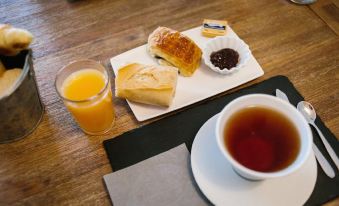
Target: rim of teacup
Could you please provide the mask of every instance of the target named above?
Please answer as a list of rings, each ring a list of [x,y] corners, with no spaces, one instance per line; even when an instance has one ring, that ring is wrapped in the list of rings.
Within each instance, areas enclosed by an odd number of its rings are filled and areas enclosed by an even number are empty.
[[[245,95],[234,100],[227,104],[219,114],[216,125],[215,130],[217,141],[218,147],[221,152],[226,159],[232,166],[237,172],[241,173],[240,175],[253,180],[265,179],[285,176],[294,172],[300,168],[304,164],[308,158],[311,152],[313,140],[312,132],[308,124],[304,118],[296,108],[290,104],[276,97],[270,95],[262,94],[252,94],[248,95]],[[224,139],[224,127],[229,117],[237,111],[248,106],[264,106],[278,111],[285,115],[296,127],[298,131],[299,135],[301,139],[300,144],[301,147],[297,157],[290,165],[283,169],[278,171],[272,172],[261,172],[250,169],[244,166],[237,161],[232,156],[228,151],[225,146]]]

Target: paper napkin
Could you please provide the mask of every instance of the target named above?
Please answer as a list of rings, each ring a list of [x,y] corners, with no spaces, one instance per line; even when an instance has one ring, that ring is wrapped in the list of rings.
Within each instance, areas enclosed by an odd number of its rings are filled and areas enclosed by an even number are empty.
[[[108,174],[103,177],[114,206],[146,206],[160,205],[167,206],[171,205],[179,206],[196,205],[194,206],[205,205],[209,205],[208,201],[203,197],[194,181],[191,171],[190,164],[190,155],[184,143],[183,144],[158,155],[126,168],[110,174]]]

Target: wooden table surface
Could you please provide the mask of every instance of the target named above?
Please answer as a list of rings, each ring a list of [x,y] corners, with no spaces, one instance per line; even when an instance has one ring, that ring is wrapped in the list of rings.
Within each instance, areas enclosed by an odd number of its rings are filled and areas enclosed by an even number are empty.
[[[78,128],[55,91],[54,82],[56,72],[68,62],[81,58],[88,58],[104,62],[109,67],[109,58],[128,50],[146,43],[148,35],[159,25],[165,26],[182,31],[201,25],[203,18],[226,19],[237,34],[250,45],[251,50],[265,72],[264,76],[242,86],[243,87],[262,81],[276,75],[286,75],[306,99],[314,105],[319,115],[335,135],[339,138],[339,74],[338,1],[319,1],[311,6],[300,6],[285,0],[263,0],[259,1],[237,0],[230,1],[222,0],[173,0],[169,1],[137,0],[86,0],[80,1],[0,0],[0,22],[7,23],[30,30],[35,35],[35,40],[31,47],[34,53],[34,65],[39,88],[46,110],[41,123],[34,133],[24,139],[13,143],[0,145],[0,205],[109,205],[110,201],[101,177],[112,171],[102,144],[103,141],[150,122],[138,123],[124,100],[114,99],[116,111],[116,124],[106,136],[87,136]],[[339,199],[327,204],[338,205]]]

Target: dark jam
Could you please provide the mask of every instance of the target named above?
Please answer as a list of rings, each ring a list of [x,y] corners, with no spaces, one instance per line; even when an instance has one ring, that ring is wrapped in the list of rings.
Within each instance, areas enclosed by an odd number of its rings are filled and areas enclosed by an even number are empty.
[[[238,52],[234,50],[229,48],[225,48],[218,51],[214,52],[210,55],[210,60],[213,65],[220,68],[221,70],[228,69],[228,70],[236,66],[239,60],[239,56]]]

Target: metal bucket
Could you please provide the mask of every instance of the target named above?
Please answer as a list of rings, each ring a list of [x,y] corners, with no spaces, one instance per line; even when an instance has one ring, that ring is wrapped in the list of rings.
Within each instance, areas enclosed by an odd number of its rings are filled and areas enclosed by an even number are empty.
[[[40,99],[40,97],[36,82],[33,66],[31,50],[26,50],[15,56],[11,57],[0,56],[0,58],[6,68],[22,68],[23,70],[19,79],[14,87],[13,92],[6,96],[0,97],[0,143],[5,143],[14,141],[22,138],[32,133],[41,121],[44,111],[44,107]]]

